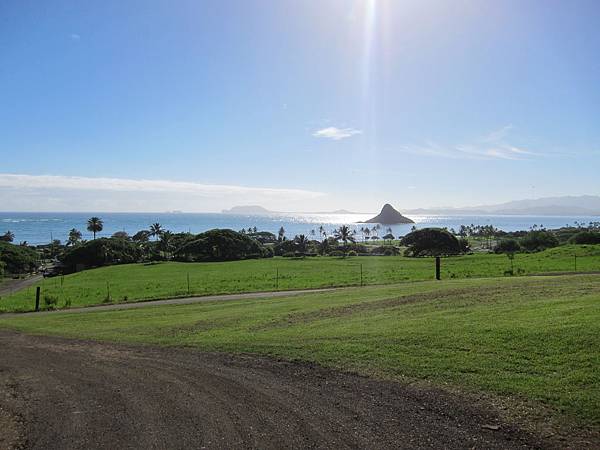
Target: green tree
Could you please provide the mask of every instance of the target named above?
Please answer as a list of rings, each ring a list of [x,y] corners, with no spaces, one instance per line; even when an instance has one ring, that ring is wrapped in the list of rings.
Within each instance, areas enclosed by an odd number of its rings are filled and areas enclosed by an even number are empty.
[[[347,249],[347,242],[355,242],[354,235],[348,226],[344,225],[334,231],[334,238],[338,241],[342,241],[344,245],[344,255],[346,255]]]
[[[307,252],[308,246],[310,241],[309,241],[308,237],[303,234],[300,235],[295,237],[295,241],[297,245],[299,251],[303,254]]]
[[[160,236],[160,241],[159,245],[160,249],[164,252],[167,259],[169,258],[171,253],[173,249],[173,242],[174,234],[171,232],[167,230],[167,231],[162,232]]]
[[[282,225],[280,228],[278,232],[278,240],[280,241],[284,240],[285,236],[285,230]]]
[[[102,232],[103,228],[103,222],[101,218],[95,216],[88,219],[87,226],[87,230],[93,233],[93,238],[95,241],[96,237],[96,233]]]
[[[446,230],[438,228],[424,228],[412,232],[403,237],[401,241],[401,245],[408,247],[405,253],[409,256],[436,256],[458,254],[461,252],[461,246],[457,238]]]
[[[78,230],[74,228],[69,231],[69,232],[67,244],[69,246],[74,246],[78,244],[82,239],[82,233]]]
[[[158,240],[163,232],[164,232],[162,225],[159,223],[153,223],[150,227],[149,232],[150,230],[150,236],[155,237],[156,240]]]

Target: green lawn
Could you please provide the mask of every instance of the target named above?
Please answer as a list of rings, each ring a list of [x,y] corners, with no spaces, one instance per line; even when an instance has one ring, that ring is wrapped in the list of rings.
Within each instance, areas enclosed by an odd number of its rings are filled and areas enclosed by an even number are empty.
[[[391,379],[423,379],[445,384],[543,403],[551,408],[555,418],[573,420],[583,426],[600,426],[600,276],[596,275],[430,281],[346,289],[325,293],[313,293],[295,297],[206,303],[176,306],[151,306],[131,310],[26,316],[0,317],[0,327],[9,327],[31,333],[127,342],[190,346],[209,351],[243,352],[316,362],[323,365]]]
[[[120,265],[85,271],[67,276],[47,279],[42,282],[42,297],[46,294],[58,297],[58,308],[63,307],[70,302],[71,306],[85,306],[106,302],[109,295],[112,302],[156,299],[192,295],[201,295],[293,289],[360,285],[362,264],[363,283],[367,285],[383,284],[432,279],[434,275],[434,259],[428,258],[381,257],[366,257],[345,258],[311,257],[303,259],[277,258],[217,263],[173,263]],[[572,271],[576,268],[574,254],[578,254],[577,270],[583,271],[600,270],[600,245],[592,246],[565,246],[539,253],[516,255],[514,262],[515,270],[520,269],[523,274],[558,271]],[[501,276],[511,267],[506,255],[482,254],[443,258],[442,267],[443,279]],[[29,311],[34,308],[35,285],[0,300],[0,311]],[[189,292],[187,281],[189,275],[190,284]],[[279,274],[278,285],[276,279],[277,270]]]

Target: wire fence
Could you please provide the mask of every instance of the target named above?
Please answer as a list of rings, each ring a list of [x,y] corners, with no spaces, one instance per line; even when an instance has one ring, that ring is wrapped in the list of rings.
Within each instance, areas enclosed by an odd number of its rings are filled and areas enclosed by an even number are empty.
[[[0,299],[0,311],[29,311],[35,308],[36,286],[41,286],[40,308],[45,309],[181,297],[268,291],[363,286],[439,279],[444,280],[453,279],[487,277],[514,277],[527,275],[600,272],[600,255],[566,255],[516,254],[513,259],[503,255],[481,255],[441,258],[439,272],[436,272],[436,258],[372,257],[327,258],[281,258],[221,263],[168,263],[115,266],[64,276],[52,277]]]

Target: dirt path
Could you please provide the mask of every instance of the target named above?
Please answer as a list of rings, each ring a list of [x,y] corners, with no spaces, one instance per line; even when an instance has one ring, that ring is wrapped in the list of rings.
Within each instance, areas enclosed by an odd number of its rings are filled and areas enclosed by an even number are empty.
[[[33,275],[26,278],[20,279],[5,279],[3,283],[0,286],[0,297],[8,295],[39,282],[43,279],[42,275]]]
[[[101,449],[130,448],[153,449],[198,448],[232,449],[237,448],[385,448],[508,449],[545,447],[535,437],[499,421],[495,413],[480,409],[457,397],[437,390],[426,390],[333,371],[310,365],[253,357],[202,353],[194,350],[111,344],[22,335],[0,330],[0,448],[19,446],[29,449]]]

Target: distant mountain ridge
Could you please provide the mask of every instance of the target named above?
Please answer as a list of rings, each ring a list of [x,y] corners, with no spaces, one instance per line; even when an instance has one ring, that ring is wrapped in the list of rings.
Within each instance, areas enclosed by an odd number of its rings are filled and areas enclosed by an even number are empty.
[[[514,201],[493,205],[484,205],[472,207],[454,208],[450,207],[428,208],[422,208],[405,211],[408,213],[418,215],[425,214],[464,215],[483,215],[487,214],[502,215],[527,215],[550,216],[574,215],[591,216],[596,216],[600,215],[600,196],[583,195],[584,196],[578,196],[551,197],[535,199],[527,199]]]
[[[251,215],[266,215],[272,212],[263,207],[258,205],[247,205],[245,206],[235,206],[229,209],[223,210],[222,211],[223,214],[230,214]]]

